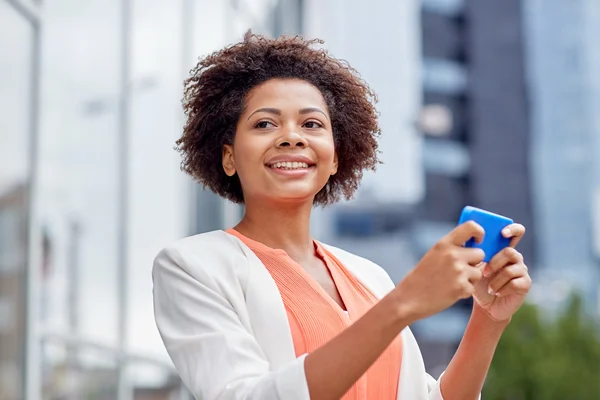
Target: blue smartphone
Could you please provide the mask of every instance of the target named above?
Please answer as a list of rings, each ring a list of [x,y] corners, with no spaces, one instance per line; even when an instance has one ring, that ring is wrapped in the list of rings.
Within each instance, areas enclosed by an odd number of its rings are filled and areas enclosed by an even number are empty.
[[[488,262],[500,251],[509,246],[510,242],[510,238],[506,238],[502,236],[501,231],[507,226],[513,223],[512,219],[484,210],[470,206],[466,206],[462,211],[459,220],[459,225],[467,221],[471,220],[482,226],[485,231],[485,235],[482,243],[478,243],[472,238],[465,243],[465,247],[478,248],[482,249],[485,254],[484,262]]]

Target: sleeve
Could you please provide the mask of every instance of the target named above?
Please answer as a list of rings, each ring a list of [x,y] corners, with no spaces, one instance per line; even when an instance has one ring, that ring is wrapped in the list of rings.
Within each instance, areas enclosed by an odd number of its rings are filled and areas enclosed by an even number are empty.
[[[432,375],[427,374],[427,383],[429,395],[429,400],[444,400],[443,397],[441,393],[440,384],[442,375],[443,377],[443,372],[438,379],[439,380],[437,380],[431,376]],[[479,394],[478,399],[481,400],[481,394]]]
[[[304,368],[304,355],[273,371],[253,335],[244,327],[231,303],[221,294],[214,279],[201,270],[196,278],[189,274],[185,268],[192,262],[199,262],[196,258],[185,258],[179,248],[167,248],[160,252],[154,261],[153,272],[154,313],[157,326],[168,353],[183,382],[196,399],[209,400],[310,400]]]
[[[441,394],[440,387],[440,381],[439,379],[437,380],[430,375],[426,373],[427,384],[429,397],[427,398],[430,400],[444,400]]]
[[[403,396],[402,398],[436,400],[444,400],[441,391],[440,385],[443,372],[437,380],[426,372],[421,352],[418,344],[411,330],[407,327],[402,331],[403,349],[401,373],[399,385]],[[481,400],[481,394],[477,397]]]

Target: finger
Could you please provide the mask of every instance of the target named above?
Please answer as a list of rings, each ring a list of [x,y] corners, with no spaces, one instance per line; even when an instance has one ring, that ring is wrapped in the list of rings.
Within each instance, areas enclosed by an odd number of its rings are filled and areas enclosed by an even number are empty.
[[[523,259],[522,255],[518,251],[512,247],[507,247],[499,252],[493,257],[485,268],[483,272],[483,277],[490,277],[501,269],[505,266],[509,264],[513,264],[522,263]]]
[[[454,229],[447,235],[445,239],[449,242],[455,245],[462,246],[469,240],[473,237],[479,244],[483,239],[485,233],[484,229],[480,225],[473,221],[467,221]]]
[[[461,292],[459,296],[461,299],[465,299],[470,298],[473,294],[475,290],[475,288],[474,283],[469,280],[465,280],[462,286],[462,288]]]
[[[461,248],[456,248],[457,256],[461,261],[467,262],[470,266],[479,266],[482,262],[485,257],[485,253],[482,249],[478,248]]]
[[[469,282],[473,285],[477,284],[482,278],[483,277],[481,268],[468,268],[465,272],[466,275]]]
[[[497,291],[496,295],[499,297],[516,294],[523,296],[527,295],[531,287],[532,283],[531,277],[527,273],[527,275],[514,279],[510,281]]]
[[[522,224],[514,223],[509,225],[502,230],[502,236],[506,238],[511,238],[509,246],[512,247],[516,247],[516,246],[522,238],[527,230]]]
[[[508,265],[501,270],[490,282],[488,286],[488,293],[494,295],[498,293],[503,287],[513,280],[526,276],[528,276],[528,271],[526,265],[522,263]]]

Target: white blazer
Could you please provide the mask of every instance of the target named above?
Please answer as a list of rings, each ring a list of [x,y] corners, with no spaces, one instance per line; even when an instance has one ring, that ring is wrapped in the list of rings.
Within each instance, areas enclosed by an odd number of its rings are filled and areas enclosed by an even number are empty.
[[[197,400],[310,400],[304,368],[304,355],[296,358],[291,334],[284,305],[275,282],[257,256],[239,239],[223,231],[215,231],[181,239],[161,251],[155,259],[153,270],[155,319],[165,346],[182,380]],[[402,330],[403,355],[397,400],[442,400],[438,382],[426,373],[419,347],[409,328]],[[396,286],[382,268],[367,260],[334,247],[326,246],[343,264],[353,274],[380,299]]]

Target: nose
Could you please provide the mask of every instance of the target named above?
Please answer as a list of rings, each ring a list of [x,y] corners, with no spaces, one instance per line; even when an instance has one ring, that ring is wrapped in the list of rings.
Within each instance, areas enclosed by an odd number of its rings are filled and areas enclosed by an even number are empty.
[[[276,143],[276,147],[306,147],[308,143],[305,138],[294,129],[288,129],[278,138]]]

